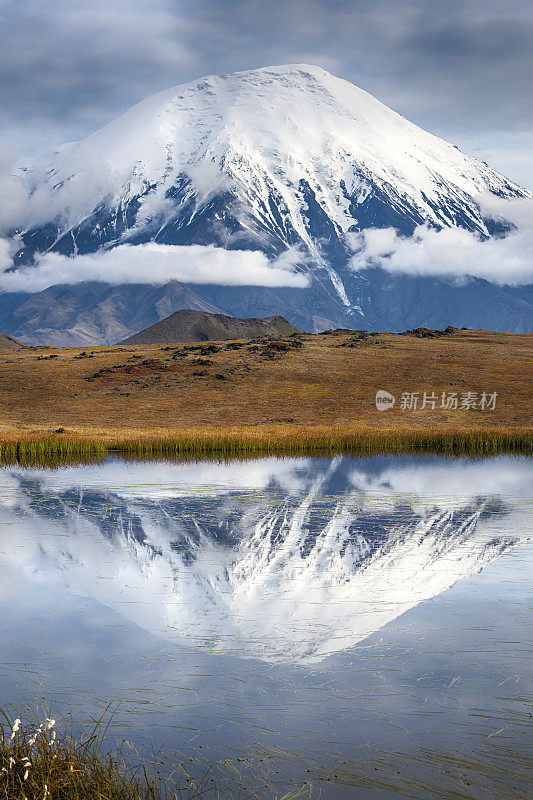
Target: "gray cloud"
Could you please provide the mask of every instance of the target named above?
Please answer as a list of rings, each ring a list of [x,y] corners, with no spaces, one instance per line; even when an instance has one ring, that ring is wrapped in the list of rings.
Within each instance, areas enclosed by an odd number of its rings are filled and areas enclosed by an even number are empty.
[[[166,87],[171,76],[180,74],[190,57],[185,32],[186,26],[176,10],[176,5],[168,0],[116,0],[112,3],[96,0],[73,3],[68,0],[51,0],[45,4],[38,0],[4,0],[0,8],[3,35],[0,50],[0,66],[3,77],[0,101],[19,122],[63,118],[66,130],[92,128],[95,122],[115,113],[120,106],[127,106],[134,100],[157,89]]]
[[[6,130],[13,140],[22,138],[25,149],[84,135],[148,94],[211,72],[226,72],[278,63],[314,62],[366,89],[419,124],[458,143],[488,131],[518,133],[533,128],[533,105],[530,91],[533,68],[533,8],[527,0],[510,0],[504,5],[494,0],[402,0],[272,0],[267,5],[261,0],[117,0],[112,4],[99,0],[72,2],[65,0],[0,0],[1,19],[0,66],[3,77],[0,98]],[[527,163],[524,149],[523,176],[519,163],[512,178],[533,184],[533,173]]]

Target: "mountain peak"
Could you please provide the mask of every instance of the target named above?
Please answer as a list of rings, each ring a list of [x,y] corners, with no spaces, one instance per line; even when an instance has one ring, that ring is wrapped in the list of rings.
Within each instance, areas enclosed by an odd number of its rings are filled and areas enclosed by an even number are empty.
[[[30,223],[20,236],[22,244],[14,265],[34,263],[43,252],[68,256],[91,255],[123,245],[210,246],[216,251],[259,251],[271,261],[285,256],[290,267],[307,275],[309,289],[277,297],[247,293],[246,302],[220,302],[221,292],[211,295],[209,306],[239,317],[281,313],[298,326],[314,330],[338,325],[400,329],[421,325],[440,327],[442,319],[420,315],[419,305],[402,319],[374,306],[367,272],[357,274],[353,265],[355,234],[370,228],[393,228],[403,236],[411,236],[420,224],[433,229],[460,227],[486,238],[497,228],[488,225],[480,206],[481,197],[492,194],[503,199],[532,196],[504,176],[440,138],[418,127],[365,91],[313,64],[288,64],[204,77],[150,96],[84,140],[67,146],[22,174],[30,197]],[[154,266],[147,260],[146,281],[143,274],[138,283],[151,284]],[[291,311],[291,302],[301,303],[306,290],[306,313]],[[444,323],[464,321],[443,310]],[[514,298],[504,297],[503,304],[514,308]],[[480,326],[474,317],[466,322]]]
[[[223,186],[236,188],[243,200],[256,206],[259,199],[278,193],[298,238],[310,245],[301,216],[291,212],[303,202],[298,193],[304,181],[335,226],[344,233],[358,223],[357,207],[377,188],[391,204],[407,204],[409,216],[438,225],[457,224],[454,205],[472,205],[467,199],[487,190],[502,195],[519,193],[521,188],[441,139],[419,128],[360,88],[327,72],[321,67],[305,64],[288,64],[206,77],[165,90],[145,99],[83,141],[60,150],[39,170],[27,170],[26,181],[46,185],[53,194],[55,206],[69,225],[76,222],[111,194],[115,205],[146,195],[151,214],[157,196],[164,200],[183,174],[189,176],[198,195],[212,194]],[[466,226],[486,232],[480,213],[470,208]],[[81,203],[72,203],[72,185],[78,175],[85,188]],[[84,171],[90,174],[90,181],[80,176]],[[442,203],[443,195],[453,195]]]

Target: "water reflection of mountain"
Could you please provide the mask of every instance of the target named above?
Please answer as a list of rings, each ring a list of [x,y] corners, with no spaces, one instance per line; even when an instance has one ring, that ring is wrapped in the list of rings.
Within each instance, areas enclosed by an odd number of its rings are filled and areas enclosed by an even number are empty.
[[[523,500],[531,483],[531,463],[503,458],[487,462],[458,462],[399,460],[358,461],[340,458],[332,460],[265,460],[251,464],[167,465],[108,463],[104,465],[51,472],[6,470],[0,476],[0,509],[4,542],[0,552],[5,577],[1,588],[9,592],[9,581],[66,583],[72,592],[96,598],[157,635],[189,644],[236,648],[244,654],[268,660],[301,661],[322,657],[356,644],[410,608],[454,585],[527,537]]]

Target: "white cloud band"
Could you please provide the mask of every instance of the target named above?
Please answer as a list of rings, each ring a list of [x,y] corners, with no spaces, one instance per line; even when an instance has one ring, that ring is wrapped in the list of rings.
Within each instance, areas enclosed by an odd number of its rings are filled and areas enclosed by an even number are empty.
[[[56,284],[75,284],[85,281],[100,281],[112,284],[163,284],[173,280],[186,283],[238,286],[290,287],[303,288],[308,285],[308,277],[294,271],[299,255],[296,249],[288,250],[272,263],[262,252],[254,251],[228,250],[210,245],[171,246],[151,242],[139,245],[124,244],[109,250],[92,254],[69,257],[56,253],[46,253],[39,258],[35,266],[22,268],[15,271],[0,273],[0,292],[38,292]],[[8,265],[7,253],[5,253],[0,268],[6,269]]]
[[[351,263],[353,269],[359,270],[374,266],[379,266],[392,273],[453,278],[477,277],[499,285],[522,285],[533,283],[533,199],[511,200],[483,197],[480,204],[487,218],[506,220],[516,226],[506,236],[484,239],[462,228],[447,228],[436,230],[424,225],[419,226],[412,237],[400,236],[393,228],[369,229],[352,237],[351,245],[355,252]]]

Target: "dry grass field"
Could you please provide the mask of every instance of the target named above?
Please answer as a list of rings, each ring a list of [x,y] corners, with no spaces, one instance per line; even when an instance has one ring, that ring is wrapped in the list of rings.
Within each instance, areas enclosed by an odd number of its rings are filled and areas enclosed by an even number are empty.
[[[531,386],[533,375],[533,335],[464,330],[429,338],[413,334],[358,334],[342,332],[268,339],[169,345],[107,346],[94,348],[0,347],[0,445],[50,439],[116,446],[146,442],[230,442],[250,442],[267,449],[267,442],[283,448],[284,444],[326,441],[340,445],[354,437],[381,440],[410,437],[445,437],[472,434],[483,437],[531,435]],[[375,394],[381,388],[397,396],[394,408],[381,412],[376,409]],[[402,408],[402,394],[418,393],[417,408]],[[459,408],[443,408],[442,395],[456,392]],[[497,395],[494,409],[482,407],[482,394]],[[466,392],[476,393],[473,403],[464,403]]]

